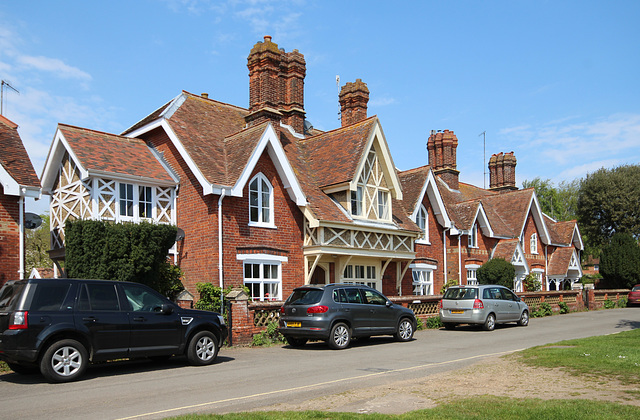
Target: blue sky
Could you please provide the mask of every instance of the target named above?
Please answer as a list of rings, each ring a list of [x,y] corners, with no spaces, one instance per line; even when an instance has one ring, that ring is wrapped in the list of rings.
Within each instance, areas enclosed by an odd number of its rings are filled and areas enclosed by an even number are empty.
[[[238,0],[34,1],[0,0],[0,76],[20,92],[4,89],[4,115],[15,122],[39,176],[58,122],[119,134],[184,90],[198,94],[207,91],[211,98],[239,106],[248,107],[248,72],[245,61],[252,46],[266,35],[287,51],[298,49],[306,58],[305,105],[307,117],[316,128],[327,130],[339,127],[337,74],[342,84],[361,78],[370,89],[369,115],[378,115],[397,167],[403,170],[427,164],[426,142],[431,129],[454,130],[459,140],[457,159],[461,181],[482,186],[486,162],[492,153],[515,151],[517,183],[539,176],[557,183],[577,179],[599,168],[640,163],[640,1],[378,1]],[[47,211],[48,197],[38,202],[27,200],[28,211]],[[486,132],[486,158],[483,154],[482,132]]]

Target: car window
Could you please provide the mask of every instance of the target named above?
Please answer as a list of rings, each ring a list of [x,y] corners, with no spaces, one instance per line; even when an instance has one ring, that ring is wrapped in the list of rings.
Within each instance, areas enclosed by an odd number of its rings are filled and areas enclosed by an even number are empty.
[[[640,291],[640,286],[634,286],[632,289],[632,291]]]
[[[0,308],[14,309],[14,307],[18,301],[25,286],[25,283],[6,283],[0,291]]]
[[[343,303],[348,303],[347,295],[346,294],[344,289],[335,289],[333,292],[333,298],[334,302]]]
[[[142,286],[123,284],[124,293],[131,307],[134,312],[159,312],[165,300],[148,289]]]
[[[444,299],[452,300],[456,300],[477,299],[477,293],[478,289],[474,288],[450,288],[445,292]]]
[[[515,295],[510,290],[506,289],[501,289],[503,295],[503,299],[507,300],[511,300],[513,301],[517,300]]]
[[[367,304],[384,305],[386,304],[386,298],[380,294],[374,291],[367,289],[361,289],[361,292],[363,292]]]
[[[348,289],[344,289],[347,296],[347,302],[350,303],[362,303],[362,300],[358,289],[356,288],[346,288]]]
[[[66,299],[68,293],[71,287],[71,283],[63,283],[54,282],[50,283],[38,283],[35,290],[30,308],[31,311],[56,311],[60,310]]]
[[[296,289],[288,299],[288,304],[299,305],[308,305],[318,303],[321,299],[323,295],[324,291],[319,289]]]
[[[502,295],[500,291],[500,288],[485,288],[483,292],[483,299],[489,299],[502,300]]]
[[[119,311],[120,309],[116,291],[115,284],[107,284],[89,283],[82,286],[78,306],[78,310],[116,311]]]

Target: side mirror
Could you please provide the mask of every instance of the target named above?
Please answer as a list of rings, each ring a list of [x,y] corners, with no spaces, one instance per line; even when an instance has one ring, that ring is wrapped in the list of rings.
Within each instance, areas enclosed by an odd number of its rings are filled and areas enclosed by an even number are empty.
[[[387,300],[385,306],[389,308],[394,304],[391,301]]]
[[[174,309],[172,305],[164,303],[163,303],[160,308],[160,312],[163,314],[168,315],[172,313],[173,313]]]

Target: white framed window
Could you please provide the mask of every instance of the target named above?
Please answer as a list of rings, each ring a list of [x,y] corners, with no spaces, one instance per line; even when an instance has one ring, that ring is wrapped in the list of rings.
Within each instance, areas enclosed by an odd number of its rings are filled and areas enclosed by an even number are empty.
[[[388,220],[389,218],[389,193],[386,191],[382,191],[378,190],[378,218]]]
[[[138,217],[148,219],[153,217],[153,188],[145,186],[139,186],[138,189],[139,193],[138,198]]]
[[[282,263],[288,261],[288,257],[264,254],[239,254],[235,257],[243,263],[243,280],[244,284],[250,291],[252,299],[260,301],[271,300],[282,300]]]
[[[412,275],[413,295],[434,295],[433,280],[433,276],[434,270],[438,267],[428,264],[413,264],[409,266],[412,268]]]
[[[273,187],[263,174],[259,173],[253,178],[249,184],[249,224],[254,226],[273,227],[274,225],[273,214],[274,205],[273,192]]]
[[[481,266],[476,264],[471,264],[465,266],[467,274],[467,285],[478,285],[477,274],[477,269]]]
[[[537,233],[533,233],[530,238],[530,253],[533,254],[538,254]]]
[[[378,285],[379,280],[377,276],[377,266],[373,265],[357,264],[352,264],[344,266],[343,277],[342,281],[345,283],[358,284],[365,285],[379,290]]]
[[[119,183],[119,192],[120,216],[127,218],[127,217],[132,218],[134,217],[134,184]]]
[[[421,205],[416,216],[416,223],[423,233],[423,238],[418,239],[416,242],[430,244],[429,233],[429,226],[428,213],[423,205]]]
[[[476,248],[478,247],[477,228],[477,224],[474,223],[474,224],[471,229],[468,236],[468,246],[471,248]]]
[[[351,192],[351,214],[357,216],[361,216],[362,214],[363,187],[358,186],[356,190]]]

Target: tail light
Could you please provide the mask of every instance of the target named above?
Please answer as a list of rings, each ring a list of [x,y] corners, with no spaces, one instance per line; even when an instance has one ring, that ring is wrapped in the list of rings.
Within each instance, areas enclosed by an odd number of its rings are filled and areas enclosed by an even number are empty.
[[[307,313],[311,314],[316,313],[325,313],[327,312],[329,308],[327,306],[323,305],[317,305],[319,306],[314,306],[310,307],[307,309]]]
[[[479,299],[475,299],[473,306],[473,309],[484,309],[484,305],[482,301]]]
[[[283,305],[280,309],[280,313],[283,315],[285,314],[285,310]]]
[[[438,309],[443,309],[443,302],[444,301],[440,300],[438,305]]]
[[[28,311],[15,311],[11,316],[8,328],[11,330],[28,329]]]

